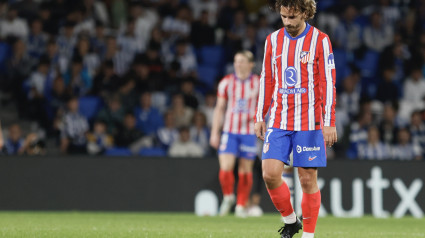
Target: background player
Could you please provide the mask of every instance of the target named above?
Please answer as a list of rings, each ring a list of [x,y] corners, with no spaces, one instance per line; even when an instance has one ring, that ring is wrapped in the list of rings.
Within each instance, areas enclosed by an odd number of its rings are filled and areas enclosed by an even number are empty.
[[[337,140],[335,125],[335,64],[330,41],[328,36],[305,22],[313,17],[316,11],[316,4],[314,0],[277,0],[275,6],[280,13],[284,27],[269,35],[265,44],[265,52],[260,83],[260,88],[256,119],[255,130],[258,137],[264,140],[263,153],[263,177],[270,196],[275,206],[282,215],[285,226],[279,230],[282,238],[290,238],[301,229],[302,225],[296,216],[290,201],[290,193],[287,185],[282,178],[284,164],[289,165],[289,153],[293,151],[293,166],[298,168],[299,177],[303,192],[302,207],[304,228],[302,238],[313,238],[322,198],[317,183],[317,167],[326,167],[326,156],[325,145],[332,146]],[[270,106],[270,113],[267,132],[264,118]]]
[[[220,215],[227,215],[235,202],[234,187],[235,180],[233,171],[236,163],[236,157],[240,158],[238,165],[237,205],[235,211],[235,215],[239,217],[246,217],[245,207],[251,191],[253,180],[252,175],[253,165],[256,154],[256,137],[254,131],[253,115],[255,115],[256,105],[259,87],[259,76],[252,74],[252,70],[254,66],[254,57],[252,53],[248,51],[241,51],[235,54],[234,63],[235,73],[225,76],[220,82],[218,88],[218,98],[214,113],[210,141],[210,145],[218,150],[220,167],[219,178],[223,194],[223,200],[220,209]],[[220,132],[223,125],[223,133]]]

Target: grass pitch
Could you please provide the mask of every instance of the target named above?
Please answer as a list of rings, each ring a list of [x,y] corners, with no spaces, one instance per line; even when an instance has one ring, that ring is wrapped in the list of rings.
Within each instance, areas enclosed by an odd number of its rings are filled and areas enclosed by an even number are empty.
[[[278,214],[267,214],[263,217],[239,219],[232,216],[222,217],[198,217],[192,214],[184,213],[132,213],[110,212],[0,212],[0,237],[36,237],[60,238],[71,237],[100,237],[115,237],[119,238],[136,237],[157,238],[162,237],[170,238],[174,237],[195,238],[211,237],[216,238],[237,238],[241,237],[266,238],[279,238],[277,231],[281,225]],[[319,219],[315,238],[376,238],[425,237],[425,219],[417,219],[409,217],[398,219],[378,219],[370,217],[352,219],[344,218],[327,217]],[[297,234],[293,238],[299,238],[302,234]]]

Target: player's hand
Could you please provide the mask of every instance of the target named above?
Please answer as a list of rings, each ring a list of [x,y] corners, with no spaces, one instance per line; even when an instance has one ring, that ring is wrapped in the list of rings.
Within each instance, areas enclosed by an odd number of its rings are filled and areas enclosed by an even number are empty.
[[[337,142],[337,136],[336,127],[323,126],[323,134],[326,146],[327,146],[331,147],[333,144]]]
[[[209,142],[212,147],[217,150],[219,146],[220,142],[220,137],[219,133],[212,133],[210,137],[210,142]]]
[[[266,126],[265,122],[256,122],[255,124],[254,131],[255,129],[255,133],[257,137],[258,138],[259,138],[264,141],[265,137],[266,130]]]

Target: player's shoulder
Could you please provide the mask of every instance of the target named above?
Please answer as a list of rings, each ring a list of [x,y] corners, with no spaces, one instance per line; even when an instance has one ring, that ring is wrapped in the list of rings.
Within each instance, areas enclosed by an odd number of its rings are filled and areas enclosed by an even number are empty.
[[[254,80],[260,80],[260,75],[254,74],[252,76],[253,81]]]
[[[268,40],[270,41],[272,38],[276,37],[279,33],[280,32],[284,30],[284,28],[279,28],[281,29],[275,30],[275,31],[270,33],[267,37]]]
[[[234,80],[234,75],[232,74],[227,74],[229,75],[225,75],[220,81],[219,84],[227,84],[233,80]]]

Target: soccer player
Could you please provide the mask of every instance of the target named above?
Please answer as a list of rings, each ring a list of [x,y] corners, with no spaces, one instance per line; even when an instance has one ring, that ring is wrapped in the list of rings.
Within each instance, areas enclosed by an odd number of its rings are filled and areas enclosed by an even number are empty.
[[[235,202],[234,188],[235,178],[233,173],[236,162],[236,158],[239,158],[238,169],[238,178],[237,195],[235,213],[236,217],[246,217],[246,211],[245,207],[250,194],[253,182],[252,174],[253,166],[256,155],[256,137],[254,131],[254,124],[253,117],[256,111],[256,106],[259,89],[259,76],[253,74],[252,70],[254,66],[254,58],[252,53],[248,51],[241,51],[235,54],[234,63],[235,73],[225,76],[220,82],[218,86],[218,97],[214,113],[210,141],[210,145],[218,150],[220,170],[219,173],[219,179],[224,197],[219,212],[221,216],[227,215]],[[220,132],[223,125],[223,131],[220,139]]]
[[[271,199],[283,218],[285,225],[279,231],[282,238],[290,238],[304,226],[302,238],[313,238],[321,202],[321,197],[317,182],[318,167],[326,167],[326,157],[325,144],[330,147],[338,140],[335,125],[335,63],[329,36],[305,22],[313,17],[316,11],[316,4],[314,0],[277,0],[274,7],[279,11],[283,22],[283,27],[268,36],[265,43],[265,51],[260,82],[260,88],[255,127],[256,135],[264,141],[262,157],[263,177]],[[293,166],[298,168],[299,178],[303,193],[302,203],[303,225],[296,216],[290,201],[290,193],[287,185],[282,178],[283,167],[290,164],[289,155],[293,151]],[[267,128],[264,118],[270,107],[270,117]]]

